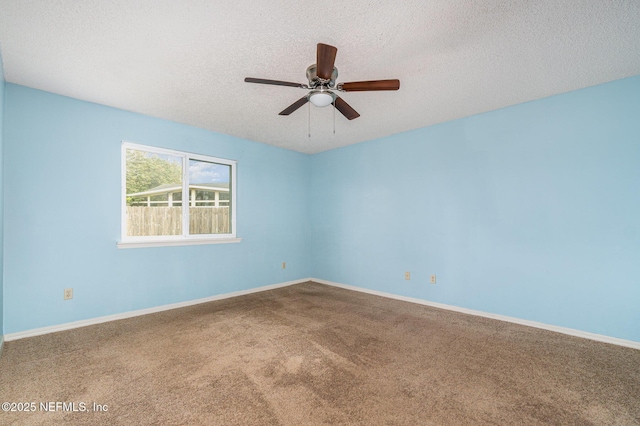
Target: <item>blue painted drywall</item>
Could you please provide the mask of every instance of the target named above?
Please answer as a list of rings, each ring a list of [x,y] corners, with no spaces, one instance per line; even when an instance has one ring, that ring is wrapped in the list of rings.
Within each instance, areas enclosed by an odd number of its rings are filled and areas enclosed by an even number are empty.
[[[4,333],[9,333],[203,297],[311,276],[342,283],[617,337],[640,342],[640,136],[640,77],[635,77],[311,156],[300,154],[195,128],[75,100],[11,84],[5,84],[4,135]],[[238,160],[238,235],[245,239],[239,244],[117,250],[120,227],[120,143],[121,139]],[[74,300],[62,301],[62,288],[74,287]],[[439,277],[435,286],[426,283],[433,272]],[[404,281],[403,271],[412,271],[412,281]]]
[[[5,207],[4,298],[5,334],[200,298],[308,277],[308,172],[310,156],[229,136],[69,98],[8,83],[5,89],[4,189]],[[120,234],[120,149],[122,140],[237,160],[237,235],[244,240],[236,244],[127,249],[115,248]],[[66,286],[74,289],[74,300],[63,301],[63,290]],[[287,261],[287,269],[280,268],[283,261]]]
[[[2,56],[0,52],[0,352],[4,333],[4,324],[3,281],[4,270],[3,249],[4,222],[3,213],[4,184],[3,177],[3,167],[4,159],[3,150],[4,142],[3,144],[4,112],[4,98],[5,86],[3,62]]]
[[[640,342],[640,76],[639,76],[314,155],[311,180],[312,276],[341,283],[632,340]],[[429,274],[437,274],[437,285],[429,285]],[[411,271],[411,281],[404,281],[404,271]]]

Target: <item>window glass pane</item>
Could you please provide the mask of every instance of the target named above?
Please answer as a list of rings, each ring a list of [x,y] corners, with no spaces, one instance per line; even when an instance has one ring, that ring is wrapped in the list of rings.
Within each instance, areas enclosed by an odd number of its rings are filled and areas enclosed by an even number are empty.
[[[189,160],[189,213],[190,217],[189,234],[231,234],[231,204],[230,200],[231,176],[231,165],[221,164],[197,160]]]
[[[135,149],[126,149],[126,206],[127,236],[155,236],[182,235],[182,157],[161,154]]]

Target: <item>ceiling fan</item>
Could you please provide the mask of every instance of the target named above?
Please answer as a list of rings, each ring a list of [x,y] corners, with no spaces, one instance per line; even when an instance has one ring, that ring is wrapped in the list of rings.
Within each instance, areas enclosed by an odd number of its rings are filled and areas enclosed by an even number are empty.
[[[275,80],[262,79],[248,77],[244,79],[245,82],[302,88],[311,91],[278,114],[281,115],[289,115],[304,105],[309,102],[318,107],[324,107],[332,104],[349,120],[353,120],[361,115],[356,111],[334,92],[368,91],[399,90],[400,83],[398,79],[365,81],[341,83],[336,84],[335,80],[338,75],[338,71],[334,64],[337,51],[336,47],[318,42],[317,47],[317,61],[306,69],[306,74],[309,84],[304,84]]]

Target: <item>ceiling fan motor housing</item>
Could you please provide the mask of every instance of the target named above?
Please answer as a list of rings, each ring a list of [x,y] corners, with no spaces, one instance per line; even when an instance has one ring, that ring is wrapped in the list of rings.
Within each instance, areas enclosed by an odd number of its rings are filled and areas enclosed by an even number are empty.
[[[309,87],[314,88],[320,85],[328,86],[326,87],[330,88],[334,88],[336,79],[338,75],[338,71],[336,67],[334,67],[329,81],[324,80],[320,79],[317,75],[317,64],[312,64],[307,68],[306,75],[309,82]]]

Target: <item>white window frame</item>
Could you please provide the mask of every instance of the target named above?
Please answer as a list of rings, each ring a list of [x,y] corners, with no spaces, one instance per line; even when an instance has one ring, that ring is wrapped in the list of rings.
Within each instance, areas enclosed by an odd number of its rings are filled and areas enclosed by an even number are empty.
[[[237,161],[168,149],[122,141],[121,149],[121,239],[117,244],[118,248],[155,247],[160,246],[173,246],[207,244],[236,243],[242,240],[236,236],[236,213],[237,209],[236,196],[236,173]],[[127,236],[126,197],[126,149],[132,149],[165,155],[177,156],[182,158],[182,191],[183,195],[182,202],[183,209],[182,220],[182,235],[154,236]],[[225,234],[189,234],[189,209],[188,170],[189,160],[195,160],[227,165],[231,167],[230,197],[231,215],[231,233]]]

